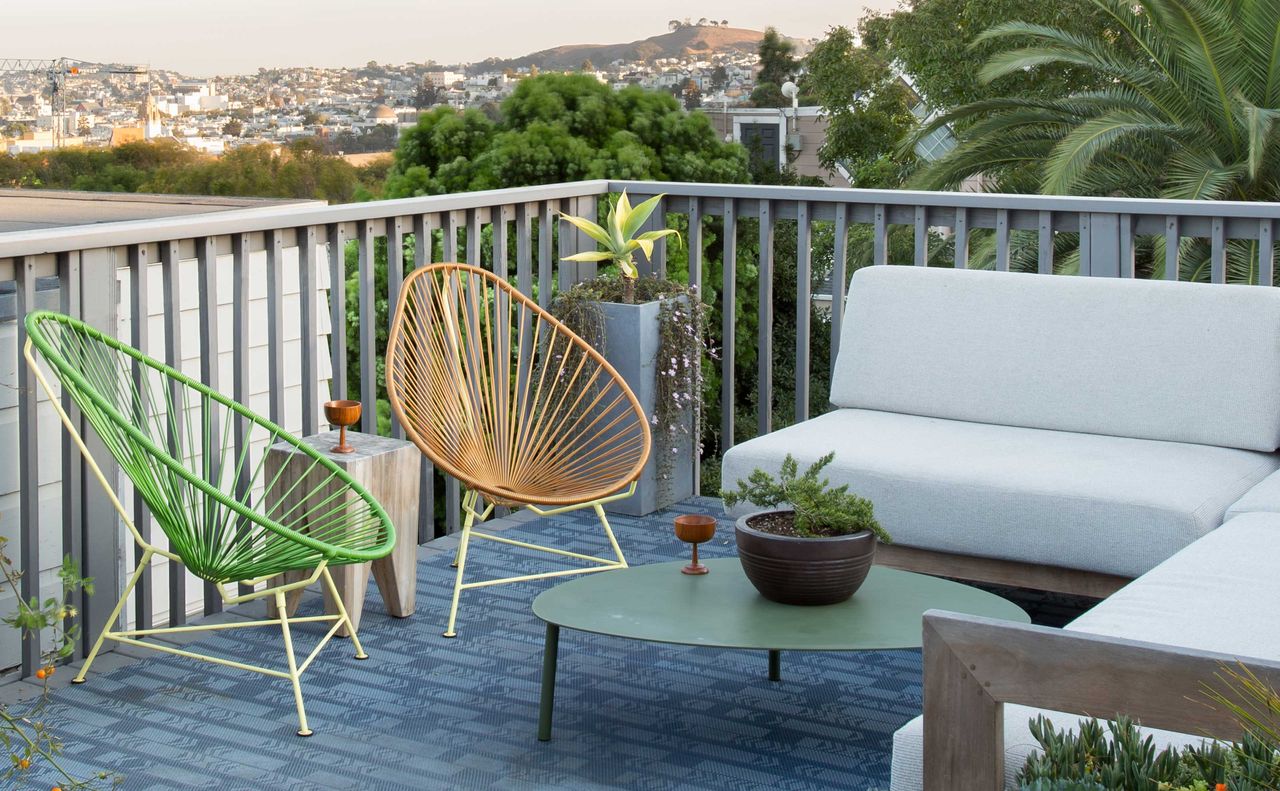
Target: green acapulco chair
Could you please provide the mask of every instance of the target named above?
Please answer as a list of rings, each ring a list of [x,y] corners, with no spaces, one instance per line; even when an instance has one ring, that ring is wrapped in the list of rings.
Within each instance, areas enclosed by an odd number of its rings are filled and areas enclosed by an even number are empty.
[[[299,679],[328,641],[345,625],[358,659],[367,659],[328,568],[386,557],[394,547],[395,531],[383,508],[338,466],[281,428],[207,386],[72,317],[39,310],[26,317],[28,339],[23,355],[141,551],[139,562],[74,682],[81,683],[106,639],[287,679],[292,683],[301,736],[310,736]],[[228,606],[257,599],[274,600],[276,617],[268,620],[148,629],[115,629],[117,620],[128,597],[154,556],[178,563],[214,586]],[[278,625],[283,637],[287,669],[263,667],[141,640],[166,633]],[[35,347],[128,477],[168,539],[168,548],[156,546],[141,533],[93,458],[32,354]],[[285,594],[320,580],[336,604],[337,614],[300,617],[286,616]],[[315,649],[299,664],[295,656],[290,629],[292,624],[334,621]],[[266,448],[280,441],[293,447],[302,456],[272,472],[266,462]],[[307,578],[285,583],[284,572],[309,570]],[[226,593],[230,583],[239,583],[239,594]]]

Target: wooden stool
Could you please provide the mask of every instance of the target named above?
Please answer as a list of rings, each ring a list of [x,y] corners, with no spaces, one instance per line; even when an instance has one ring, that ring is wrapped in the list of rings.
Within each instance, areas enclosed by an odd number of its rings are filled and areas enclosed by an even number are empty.
[[[338,444],[339,431],[332,431],[302,438],[302,442],[315,448],[342,467],[350,476],[367,489],[386,511],[397,532],[395,548],[387,557],[368,563],[332,567],[331,573],[352,623],[359,628],[370,568],[390,615],[403,618],[413,614],[415,607],[417,527],[418,523],[420,451],[408,441],[348,431],[348,443],[356,449],[348,454],[333,453],[332,448]],[[310,466],[307,458],[285,442],[269,447],[265,461],[265,480],[273,485],[272,492],[287,492]],[[287,594],[287,609],[291,616],[296,610],[304,592],[300,589]],[[305,570],[286,573],[288,582],[304,579],[311,574]],[[326,613],[336,613],[336,607],[326,594],[325,607]],[[327,474],[313,469],[307,477],[322,477]],[[312,497],[326,498],[328,493],[322,491]],[[311,491],[307,486],[298,486],[296,491]],[[345,628],[337,633],[347,637]]]

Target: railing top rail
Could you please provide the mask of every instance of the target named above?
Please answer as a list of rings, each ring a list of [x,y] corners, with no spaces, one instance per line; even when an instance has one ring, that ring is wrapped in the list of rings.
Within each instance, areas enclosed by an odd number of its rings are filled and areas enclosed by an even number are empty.
[[[878,190],[843,188],[635,181],[609,181],[609,192],[619,192],[624,189],[632,193],[648,195],[661,193],[677,197],[726,198],[754,200],[803,201],[829,203],[879,204],[973,209],[1003,209],[1094,213],[1280,219],[1280,203],[1229,201],[1210,201],[957,192],[936,192],[909,190]]]
[[[592,180],[550,185],[502,189],[359,203],[328,205],[318,201],[307,203],[223,211],[166,218],[115,222],[50,229],[39,229],[0,233],[0,259],[6,258],[183,239],[357,221],[577,197],[606,193],[608,181]]]
[[[596,195],[627,190],[638,195],[666,194],[675,197],[789,201],[977,209],[993,209],[1193,217],[1223,217],[1253,219],[1280,219],[1280,203],[1173,200],[898,190],[666,182],[589,180],[585,181],[328,206],[318,201],[174,217],[0,233],[0,259],[87,249],[366,220]]]

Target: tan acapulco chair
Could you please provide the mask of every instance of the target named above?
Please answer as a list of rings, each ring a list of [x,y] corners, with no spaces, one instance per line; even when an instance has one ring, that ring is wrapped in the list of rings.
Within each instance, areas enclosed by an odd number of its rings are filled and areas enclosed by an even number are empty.
[[[627,565],[601,505],[632,495],[650,451],[651,435],[643,410],[623,380],[596,350],[504,280],[478,267],[448,263],[419,268],[404,281],[389,338],[386,362],[387,388],[392,409],[409,437],[438,468],[458,479],[466,489],[463,501],[465,516],[455,563],[457,572],[445,637],[453,637],[460,594],[468,588],[621,568]],[[602,558],[500,537],[473,529],[476,521],[484,521],[496,505],[528,508],[541,516],[592,507],[600,520],[615,558]],[[482,539],[586,562],[586,566],[511,577],[463,582],[470,540]]]

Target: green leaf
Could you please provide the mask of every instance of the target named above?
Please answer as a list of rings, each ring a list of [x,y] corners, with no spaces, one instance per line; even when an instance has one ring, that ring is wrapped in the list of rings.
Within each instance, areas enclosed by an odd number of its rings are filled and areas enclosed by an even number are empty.
[[[637,205],[627,218],[622,228],[624,238],[629,238],[635,235],[648,220],[656,209],[660,201],[664,198],[666,194],[659,194]]]
[[[610,248],[614,246],[613,240],[609,233],[603,228],[597,224],[587,219],[566,214],[561,213],[561,218],[578,228],[600,244]]]
[[[561,258],[562,261],[581,262],[597,262],[611,260],[615,258],[615,254],[611,252],[601,251],[589,251],[575,254]]]

